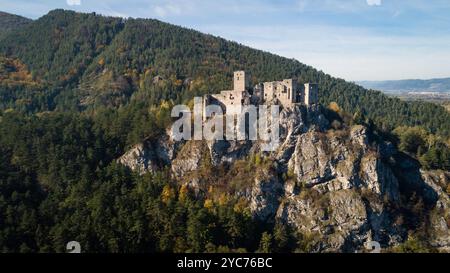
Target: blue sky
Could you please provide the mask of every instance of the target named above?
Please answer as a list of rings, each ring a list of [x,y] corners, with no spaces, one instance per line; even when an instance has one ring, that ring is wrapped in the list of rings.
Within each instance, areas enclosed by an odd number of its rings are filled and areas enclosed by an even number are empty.
[[[160,20],[206,32],[287,57],[293,58],[338,77],[353,81],[364,80],[390,80],[394,79],[450,77],[450,0],[257,0],[85,0],[0,0],[0,10],[21,15],[35,19],[45,14],[51,9],[62,8],[85,12],[95,12],[107,15],[126,17],[156,18]]]

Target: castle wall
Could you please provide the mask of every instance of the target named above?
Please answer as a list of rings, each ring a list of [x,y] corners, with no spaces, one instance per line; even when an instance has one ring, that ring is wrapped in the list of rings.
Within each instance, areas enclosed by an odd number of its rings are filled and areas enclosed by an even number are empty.
[[[217,104],[222,106],[223,112],[229,114],[235,114],[240,113],[242,106],[250,103],[250,97],[247,91],[223,90],[219,94],[215,94],[209,95],[211,99],[208,101],[211,103]]]
[[[275,86],[276,82],[264,82],[263,85],[264,101],[266,101],[271,102],[273,99],[275,95]]]
[[[268,82],[264,82],[264,97],[265,101],[270,102],[276,100],[280,102],[284,106],[291,106],[296,103],[301,102],[298,99],[298,86],[296,81],[292,79],[286,79],[282,81]]]
[[[303,86],[305,86],[304,91],[304,104],[306,105],[310,105],[317,104],[318,102],[318,84],[308,83],[307,83]]]
[[[236,71],[234,74],[234,90],[226,90],[222,91],[218,94],[206,95],[204,99],[204,106],[211,104],[221,105],[224,113],[231,115],[240,113],[243,105],[267,103],[276,102],[285,107],[290,107],[297,103],[308,105],[318,104],[318,84],[307,83],[300,87],[295,79],[286,79],[282,81],[265,82],[261,84],[257,84],[253,90],[253,94],[251,96],[248,90],[250,90],[250,76],[244,71]]]

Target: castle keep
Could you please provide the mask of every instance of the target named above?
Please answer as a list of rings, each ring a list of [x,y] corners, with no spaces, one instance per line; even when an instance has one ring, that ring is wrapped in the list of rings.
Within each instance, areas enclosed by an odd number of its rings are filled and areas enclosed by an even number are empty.
[[[318,85],[313,83],[306,83],[302,86],[298,86],[296,79],[285,79],[281,81],[266,82],[257,84],[252,88],[250,85],[250,74],[243,71],[234,71],[233,90],[224,90],[217,94],[204,95],[204,106],[213,104],[221,106],[224,112],[228,114],[236,114],[240,113],[242,106],[248,105],[271,104],[277,104],[286,107],[290,107],[299,104],[310,106],[318,103]]]

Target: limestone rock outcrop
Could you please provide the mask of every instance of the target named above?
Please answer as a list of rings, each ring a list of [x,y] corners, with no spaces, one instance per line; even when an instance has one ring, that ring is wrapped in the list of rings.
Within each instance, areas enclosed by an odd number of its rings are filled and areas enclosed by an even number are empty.
[[[172,142],[168,135],[155,142],[141,144],[137,145],[119,159],[121,163],[140,173],[151,172],[166,166],[170,167],[173,177],[181,183],[187,183],[198,192],[208,192],[209,182],[196,175],[205,166],[229,168],[236,162],[246,160],[257,154],[270,163],[271,169],[258,168],[246,175],[252,178],[240,187],[229,191],[237,197],[245,199],[252,214],[261,221],[272,222],[280,221],[292,227],[299,232],[313,238],[310,251],[317,252],[328,252],[332,251],[353,252],[364,248],[364,243],[373,240],[380,242],[383,247],[395,246],[405,241],[409,235],[401,220],[402,192],[405,188],[423,197],[430,205],[428,212],[433,234],[430,243],[437,248],[446,251],[450,251],[450,200],[442,185],[447,185],[450,175],[446,173],[421,172],[418,164],[398,153],[392,143],[386,142],[377,143],[370,140],[368,129],[360,125],[345,127],[339,130],[331,129],[321,106],[296,106],[282,109],[280,116],[280,145],[274,152],[261,152],[259,141],[189,141],[177,144]]]

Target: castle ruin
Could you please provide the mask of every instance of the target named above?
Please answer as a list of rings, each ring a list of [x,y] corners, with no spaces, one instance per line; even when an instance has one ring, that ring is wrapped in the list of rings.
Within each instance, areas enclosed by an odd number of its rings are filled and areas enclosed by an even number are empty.
[[[211,94],[205,95],[203,105],[205,106],[213,104],[221,106],[223,112],[231,115],[240,113],[243,106],[248,105],[273,104],[277,104],[283,107],[291,107],[299,104],[308,106],[313,105],[318,103],[318,84],[312,83],[306,83],[302,86],[298,84],[296,79],[285,79],[281,81],[276,81],[259,83],[252,88],[250,85],[250,74],[243,71],[234,71],[233,90],[224,90],[217,94]]]

